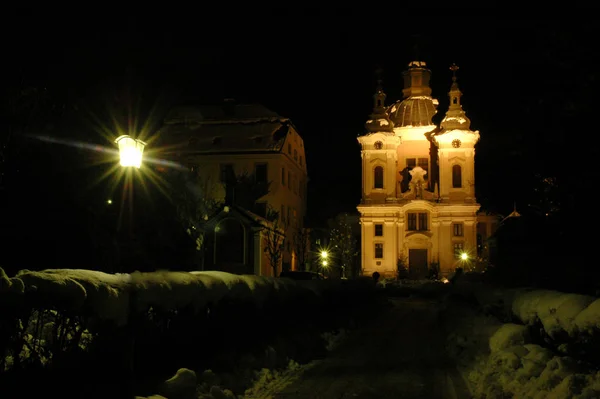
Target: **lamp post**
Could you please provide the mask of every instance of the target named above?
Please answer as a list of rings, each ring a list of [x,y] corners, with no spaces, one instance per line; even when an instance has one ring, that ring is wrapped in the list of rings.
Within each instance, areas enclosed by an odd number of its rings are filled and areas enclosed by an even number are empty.
[[[128,135],[121,135],[115,139],[115,142],[118,146],[119,151],[120,165],[126,169],[125,180],[125,185],[123,193],[123,199],[122,203],[129,202],[129,221],[128,225],[129,235],[129,245],[131,250],[131,248],[133,237],[132,225],[133,213],[133,178],[132,173],[134,170],[133,168],[139,169],[142,165],[144,148],[147,144],[140,139],[136,139]],[[121,216],[119,219],[119,230],[120,227],[123,208],[121,208]]]
[[[133,180],[131,174],[133,166],[138,170],[141,166],[143,158],[143,153],[146,143],[141,140],[132,138],[128,135],[121,135],[115,141],[119,149],[120,165],[127,168],[125,179],[125,189],[123,193],[123,204],[126,198],[129,199],[130,212],[129,219],[129,250],[132,251],[133,245],[132,219],[133,217],[132,213],[133,209],[132,203],[133,199]],[[129,322],[126,358],[128,365],[128,370],[131,376],[129,380],[133,382],[136,368],[135,361],[136,344],[135,340],[137,328],[137,319],[135,310],[135,306],[137,297],[133,282],[128,285],[130,299],[129,302]],[[129,389],[133,390],[133,385],[130,384]]]

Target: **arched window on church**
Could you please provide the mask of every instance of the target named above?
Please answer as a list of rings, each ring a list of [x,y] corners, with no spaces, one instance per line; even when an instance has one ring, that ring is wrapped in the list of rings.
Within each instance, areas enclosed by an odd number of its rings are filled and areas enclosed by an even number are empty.
[[[376,166],[374,170],[374,188],[377,189],[383,189],[384,185],[384,170],[382,166]]]
[[[461,188],[462,186],[462,170],[460,165],[454,165],[452,168],[452,187],[455,188]]]

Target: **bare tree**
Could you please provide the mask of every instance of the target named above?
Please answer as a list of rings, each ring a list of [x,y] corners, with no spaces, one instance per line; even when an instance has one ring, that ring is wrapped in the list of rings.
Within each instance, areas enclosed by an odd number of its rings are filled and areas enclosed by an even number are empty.
[[[200,255],[199,263],[203,266],[204,242],[204,232],[203,225],[224,203],[218,199],[217,193],[220,184],[209,178],[203,178],[195,174],[192,169],[192,173],[173,173],[169,180],[171,192],[171,200],[175,206],[179,221],[186,232],[194,241],[196,249]]]
[[[308,229],[304,228],[299,228],[295,230],[294,239],[294,246],[296,251],[297,261],[300,270],[306,270],[306,264],[309,259],[310,251],[310,233]]]
[[[176,207],[177,217],[188,235],[194,240],[196,248],[200,256],[199,263],[203,266],[204,258],[204,223],[226,204],[238,206],[249,211],[256,212],[255,205],[256,201],[268,193],[270,182],[257,182],[253,174],[245,173],[228,176],[226,183],[195,173],[193,168],[190,172],[173,171],[169,177],[169,181],[171,200]],[[225,185],[226,196],[224,200],[220,194],[224,184]]]
[[[330,234],[331,242],[330,240],[331,247],[334,252],[336,257],[339,261],[339,265],[341,269],[341,276],[345,277],[348,272],[353,276],[356,274],[355,265],[355,259],[358,253],[357,248],[357,240],[353,233],[352,228],[348,220],[348,214],[342,214],[335,218],[332,224]]]
[[[273,272],[273,276],[277,278],[279,266],[282,260],[285,236],[283,229],[280,224],[279,212],[269,207],[267,210],[267,215],[266,220],[270,223],[266,227],[263,234],[264,240],[264,251],[268,256],[269,262]]]

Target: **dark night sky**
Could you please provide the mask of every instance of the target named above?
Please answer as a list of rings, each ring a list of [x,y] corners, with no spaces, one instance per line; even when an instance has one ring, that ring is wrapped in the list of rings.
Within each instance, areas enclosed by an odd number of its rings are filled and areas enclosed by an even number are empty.
[[[314,221],[342,211],[353,211],[360,200],[360,151],[356,139],[371,111],[376,67],[383,67],[383,82],[389,103],[401,98],[401,73],[417,55],[431,67],[433,96],[440,100],[436,123],[447,109],[447,94],[451,81],[450,65],[454,62],[460,67],[458,74],[465,109],[473,130],[479,130],[482,138],[477,150],[477,180],[479,201],[502,212],[510,212],[514,200],[527,200],[528,184],[523,172],[535,164],[542,173],[556,172],[556,149],[568,149],[569,128],[591,137],[591,100],[598,94],[591,89],[597,78],[595,64],[598,30],[592,22],[544,19],[491,19],[466,12],[443,15],[421,10],[423,17],[413,22],[385,20],[370,21],[361,16],[279,14],[274,16],[248,17],[243,23],[234,17],[222,18],[171,16],[138,17],[117,13],[109,18],[86,19],[75,23],[67,14],[59,19],[48,15],[13,19],[14,27],[21,32],[8,48],[14,52],[11,79],[21,73],[27,80],[68,96],[70,102],[92,97],[95,92],[118,94],[129,89],[132,98],[143,98],[142,110],[160,100],[162,105],[183,100],[203,102],[232,96],[240,101],[258,101],[294,122],[305,141],[309,174],[309,214]]]

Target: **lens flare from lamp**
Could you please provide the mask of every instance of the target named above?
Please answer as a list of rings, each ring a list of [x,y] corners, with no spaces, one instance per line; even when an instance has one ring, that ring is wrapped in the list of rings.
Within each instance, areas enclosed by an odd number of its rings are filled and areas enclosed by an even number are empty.
[[[328,252],[326,251],[321,251],[321,255],[320,253],[322,259],[327,259],[328,257]]]
[[[140,169],[142,162],[144,148],[146,143],[138,139],[134,139],[128,135],[123,135],[118,137],[115,141],[119,147],[120,161],[120,165],[124,167],[128,167],[133,166]]]
[[[468,260],[468,254],[466,253],[462,253],[461,255],[461,259],[464,260]]]

